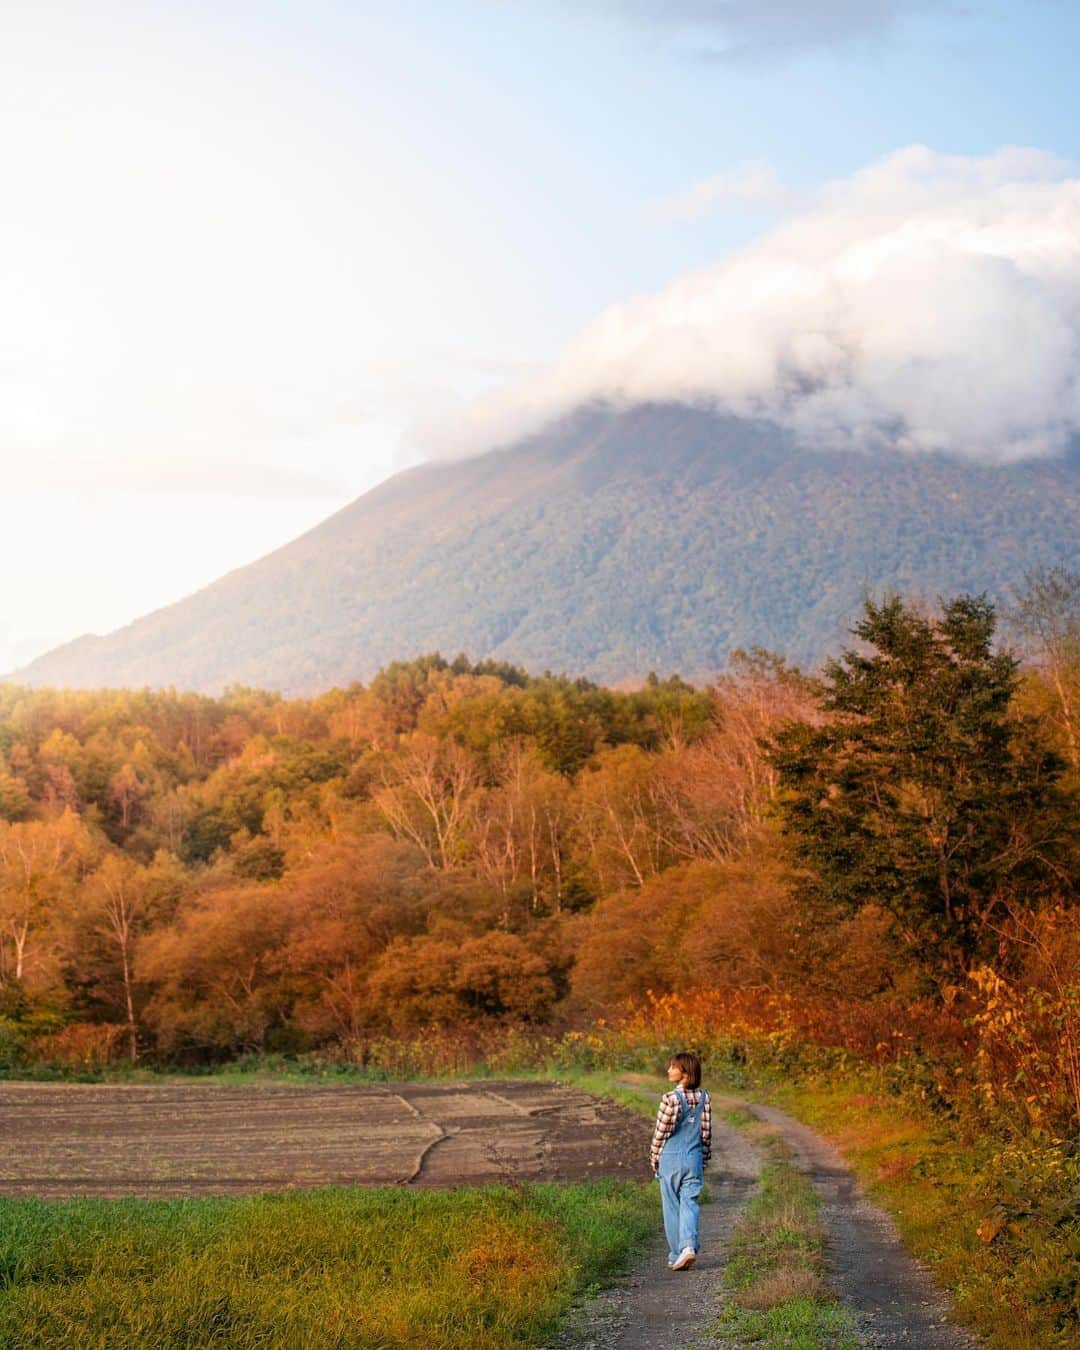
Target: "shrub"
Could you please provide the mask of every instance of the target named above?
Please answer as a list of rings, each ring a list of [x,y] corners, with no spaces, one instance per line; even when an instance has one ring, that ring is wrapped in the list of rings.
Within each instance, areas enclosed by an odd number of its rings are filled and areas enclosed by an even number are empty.
[[[58,1031],[33,1038],[27,1046],[27,1058],[31,1063],[53,1065],[69,1069],[97,1069],[123,1056],[122,1041],[127,1029],[120,1024],[76,1022],[69,1024]]]
[[[20,1066],[25,1061],[26,1039],[25,1031],[11,1018],[0,1016],[0,1069],[12,1069]]]

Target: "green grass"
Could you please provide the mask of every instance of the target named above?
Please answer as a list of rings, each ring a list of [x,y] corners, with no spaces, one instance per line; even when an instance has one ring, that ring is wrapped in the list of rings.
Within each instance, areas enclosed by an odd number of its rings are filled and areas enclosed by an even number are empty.
[[[83,1350],[213,1346],[246,1347],[489,1347],[538,1344],[576,1293],[614,1277],[655,1228],[655,1198],[649,1186],[600,1181],[585,1185],[476,1188],[441,1192],[400,1189],[337,1189],[239,1198],[159,1201],[66,1201],[0,1200],[0,1345],[15,1348],[79,1346]]]
[[[604,1096],[641,1116],[655,1119],[661,1094],[670,1088],[663,1076],[640,1073],[607,1073],[602,1071],[559,1068],[541,1076],[571,1084],[582,1091],[597,1096]]]
[[[825,1304],[810,1298],[791,1298],[768,1309],[758,1310],[726,1310],[721,1318],[717,1335],[723,1337],[725,1343],[751,1347],[755,1350],[819,1350],[823,1347],[832,1347],[836,1350],[856,1350],[862,1343],[856,1338],[850,1312],[839,1304]]]
[[[1011,1144],[972,1131],[895,1092],[875,1071],[828,1062],[817,1069],[807,1063],[781,1077],[755,1065],[731,1064],[718,1071],[719,1058],[707,1082],[716,1092],[778,1103],[837,1143],[873,1198],[892,1213],[908,1249],[930,1266],[937,1281],[953,1294],[958,1318],[980,1331],[994,1350],[1032,1350],[1076,1345],[1080,1337],[1080,1149],[1038,1138]],[[644,1116],[652,1115],[665,1082],[657,1075],[561,1064],[533,1071],[502,1070],[497,1077],[561,1079],[590,1092],[608,1096]],[[379,1075],[371,1071],[265,1055],[196,1076],[224,1081],[363,1082]],[[123,1081],[168,1081],[169,1074],[141,1069],[92,1076]],[[453,1077],[484,1077],[482,1065]],[[642,1050],[639,1063],[663,1059]],[[651,1201],[644,1204],[646,1231],[650,1224]]]
[[[101,1083],[151,1085],[186,1083],[239,1085],[252,1083],[325,1084],[365,1084],[406,1081],[410,1082],[566,1078],[568,1072],[557,1066],[536,1067],[515,1062],[511,1067],[502,1067],[480,1060],[454,1069],[443,1068],[435,1072],[420,1072],[413,1064],[398,1074],[377,1065],[355,1065],[312,1054],[294,1055],[271,1053],[253,1053],[222,1064],[199,1066],[117,1062],[92,1066],[45,1063],[0,1065],[0,1082]],[[570,1069],[569,1076],[576,1078],[577,1070]]]
[[[311,1085],[315,1083],[364,1084],[388,1081],[389,1074],[379,1068],[337,1064],[332,1061],[273,1054],[249,1055],[225,1064],[208,1066],[182,1066],[119,1062],[96,1066],[64,1066],[48,1063],[0,1067],[0,1081],[65,1082],[133,1084],[167,1084],[185,1082],[237,1084],[275,1082]],[[512,1077],[517,1074],[487,1074],[481,1066],[474,1066],[466,1072],[437,1074],[436,1078]],[[409,1081],[425,1081],[425,1075],[409,1073]]]

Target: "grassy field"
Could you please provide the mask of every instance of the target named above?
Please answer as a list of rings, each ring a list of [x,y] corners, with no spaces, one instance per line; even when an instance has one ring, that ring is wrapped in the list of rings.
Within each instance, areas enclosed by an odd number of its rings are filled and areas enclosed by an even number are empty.
[[[655,1228],[655,1196],[647,1186],[613,1182],[432,1191],[393,1189],[343,1189],[226,1199],[162,1201],[66,1201],[0,1200],[0,1344],[12,1348],[81,1346],[82,1350],[224,1346],[239,1350],[249,1347],[491,1347],[537,1344],[576,1292],[613,1276]]]

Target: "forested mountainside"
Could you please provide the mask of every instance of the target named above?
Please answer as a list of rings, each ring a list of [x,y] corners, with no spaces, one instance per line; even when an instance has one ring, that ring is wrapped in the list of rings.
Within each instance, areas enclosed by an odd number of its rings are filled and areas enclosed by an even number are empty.
[[[717,671],[734,648],[766,647],[807,665],[838,646],[866,589],[927,596],[962,590],[1003,598],[1029,565],[1074,564],[1080,487],[1080,454],[996,466],[929,455],[800,450],[774,426],[667,405],[585,410],[516,445],[463,461],[426,465],[395,476],[287,546],[108,636],[85,636],[34,661],[15,677],[29,685],[174,687],[214,693],[236,683],[303,695],[369,676],[402,653],[443,649],[616,683],[655,670],[699,679]]]

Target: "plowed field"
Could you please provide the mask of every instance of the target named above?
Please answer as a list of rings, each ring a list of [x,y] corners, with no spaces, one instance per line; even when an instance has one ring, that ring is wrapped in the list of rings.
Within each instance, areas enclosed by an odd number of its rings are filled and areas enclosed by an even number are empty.
[[[648,1122],[611,1103],[554,1083],[485,1081],[478,1083],[324,1086],[191,1084],[150,1086],[7,1083],[0,1086],[0,1194],[58,1198],[83,1195],[110,1197],[236,1194],[326,1185],[403,1184],[430,1186],[540,1180],[571,1181],[604,1177],[647,1178]]]

